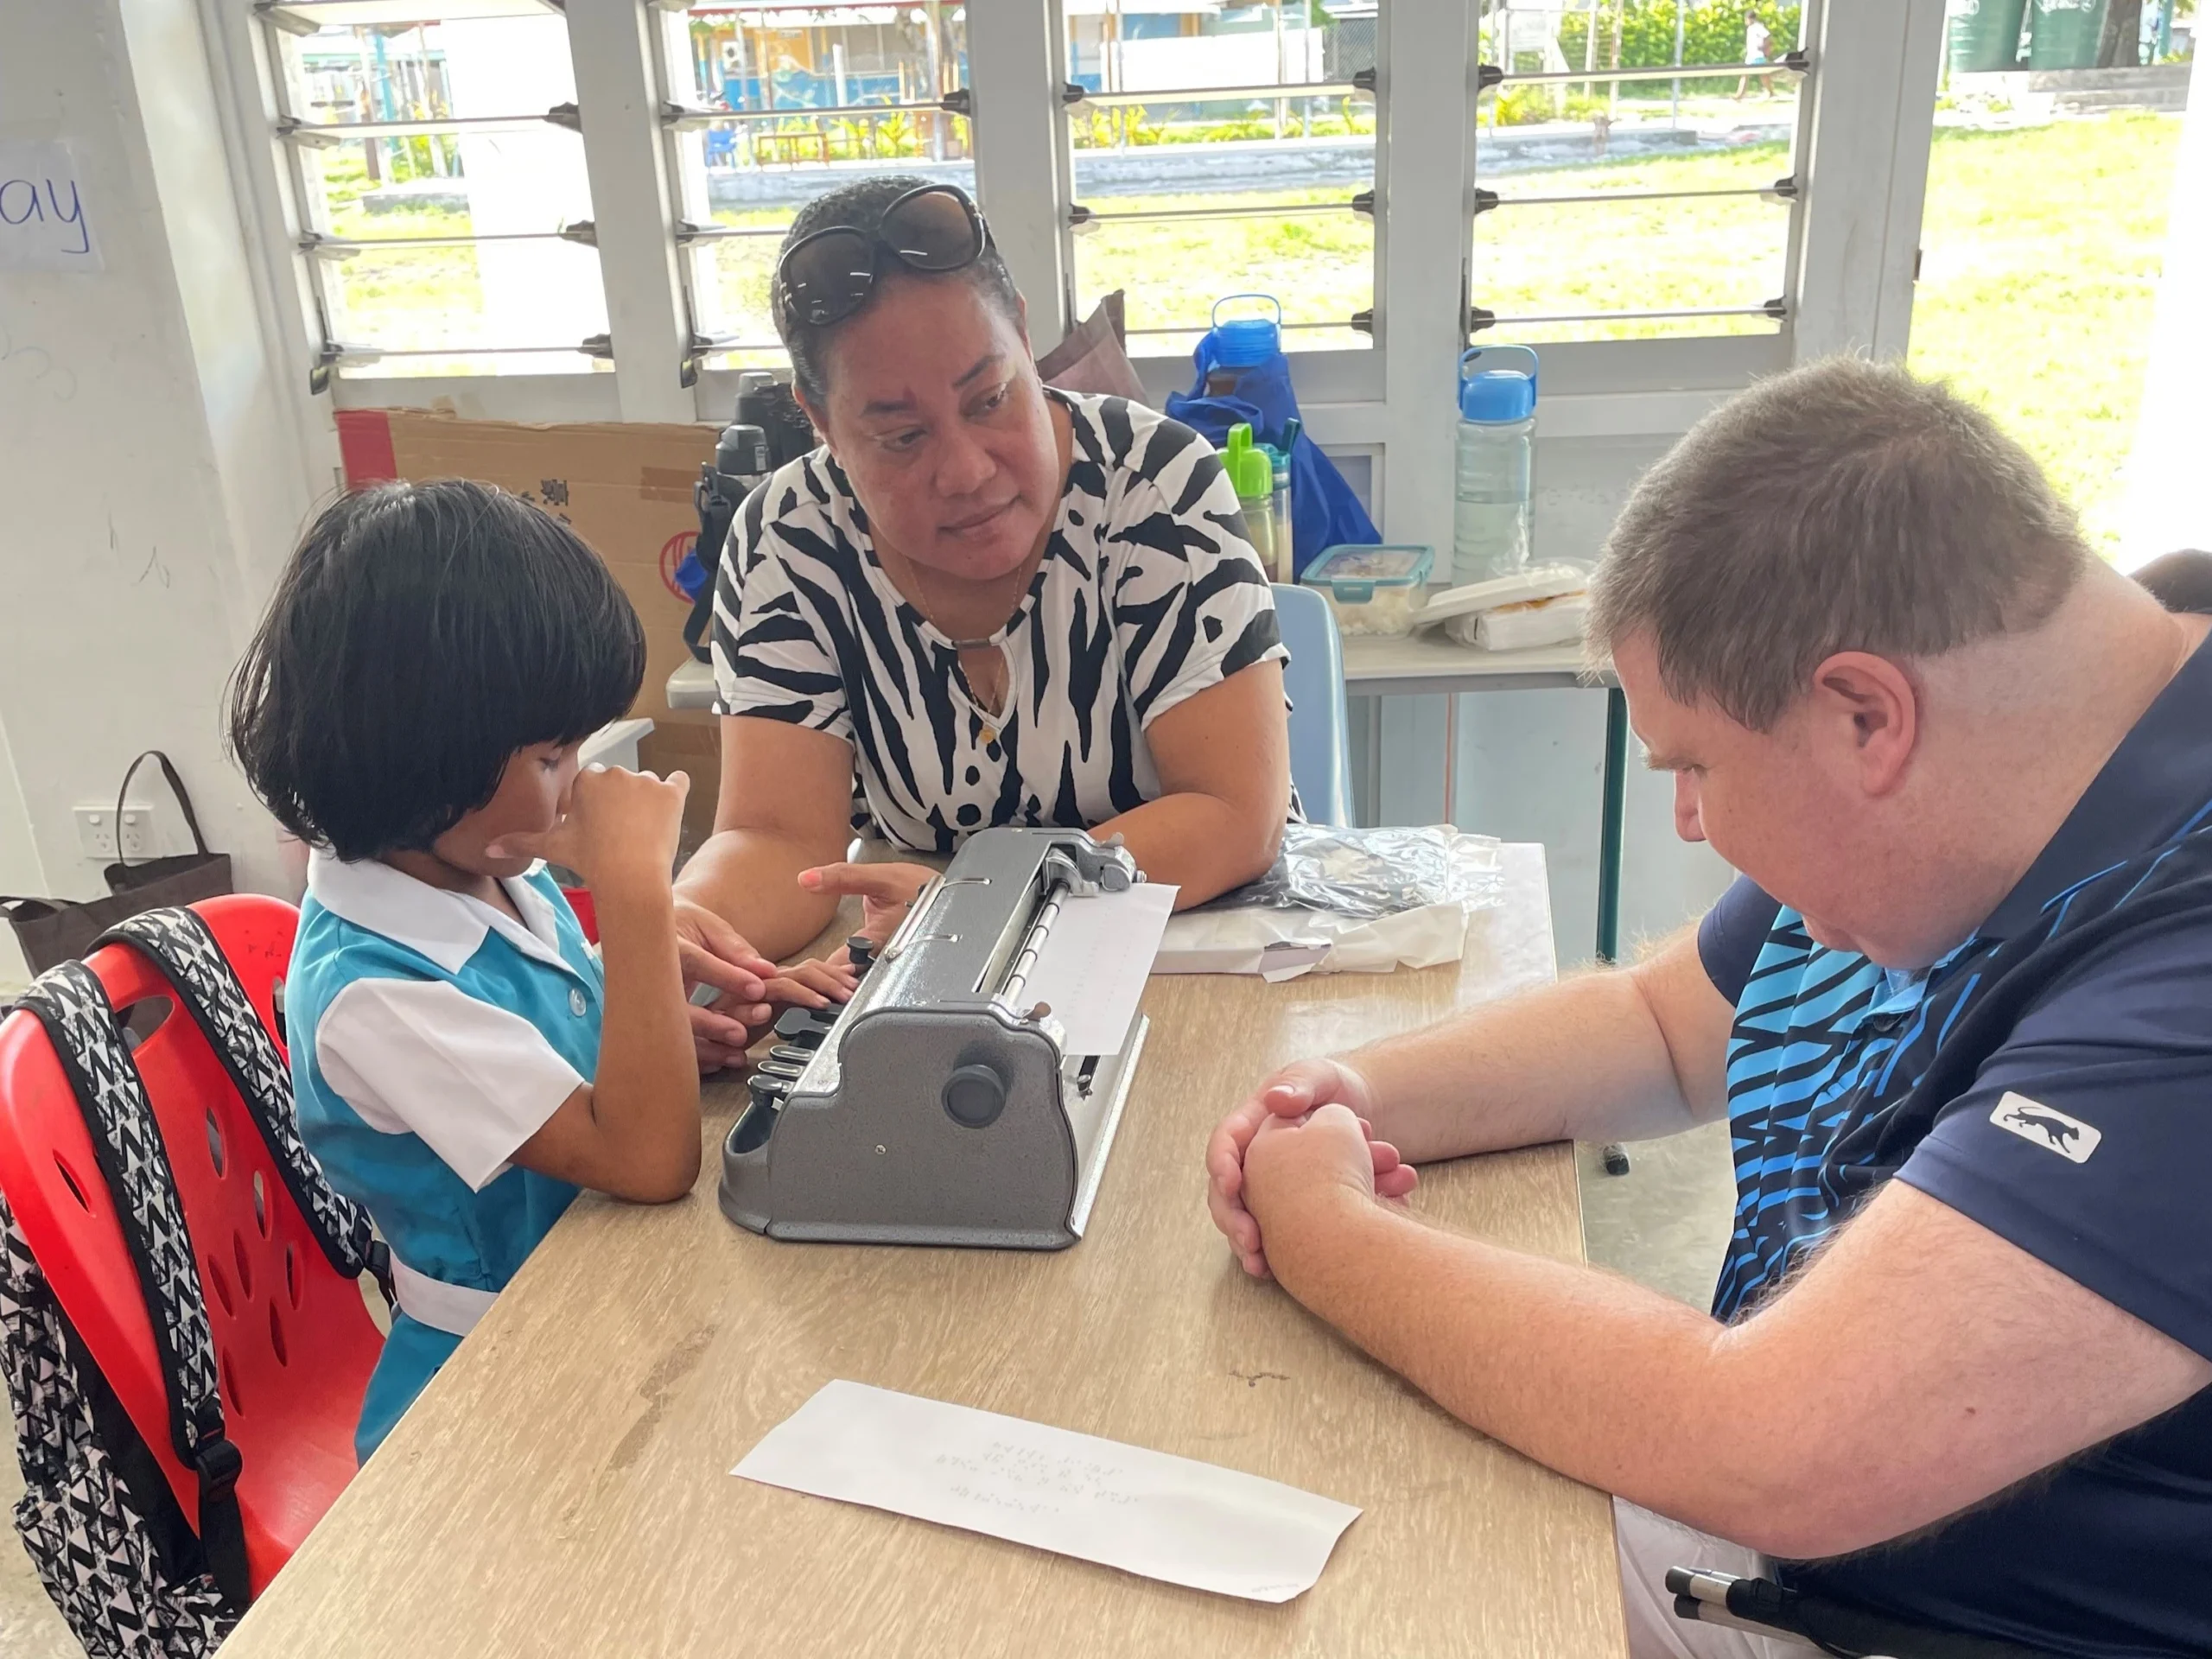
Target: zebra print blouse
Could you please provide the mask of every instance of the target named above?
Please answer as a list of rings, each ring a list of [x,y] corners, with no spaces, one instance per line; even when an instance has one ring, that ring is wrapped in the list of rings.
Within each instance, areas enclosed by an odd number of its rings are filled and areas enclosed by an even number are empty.
[[[1010,674],[1003,724],[971,702],[951,642],[899,594],[880,565],[847,479],[823,448],[783,467],[742,505],[718,578],[712,645],[720,713],[791,721],[846,740],[855,751],[855,824],[907,849],[945,853],[976,828],[1008,824],[1090,827],[1156,798],[1162,791],[1144,731],[1160,715],[1256,661],[1286,658],[1267,577],[1245,535],[1236,495],[1213,448],[1185,425],[1121,398],[1052,392],[1073,420],[1072,462],[1045,554],[1023,601],[997,634]]]

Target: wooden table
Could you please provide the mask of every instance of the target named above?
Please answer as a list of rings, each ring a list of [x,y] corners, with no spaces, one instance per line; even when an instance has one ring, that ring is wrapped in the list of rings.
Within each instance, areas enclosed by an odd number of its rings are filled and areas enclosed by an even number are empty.
[[[1384,976],[1154,978],[1146,994],[1154,1027],[1086,1239],[1057,1255],[780,1244],[734,1229],[715,1210],[714,1156],[690,1199],[658,1209],[581,1198],[225,1645],[224,1659],[493,1659],[496,1656],[850,1656],[1294,1655],[1572,1659],[1625,1651],[1609,1500],[1473,1433],[1233,1264],[1203,1211],[1202,1145],[1223,1111],[1273,1065],[1439,1018],[1554,972],[1541,849],[1508,848],[1509,902],[1474,918],[1463,964]],[[1281,1607],[1217,1598],[955,1530],[736,1480],[727,1471],[757,1440],[831,1377],[846,1377],[1039,1420],[1260,1473],[1363,1506],[1314,1590]],[[1554,1257],[1580,1258],[1577,1184],[1569,1147],[1561,1144],[1441,1166],[1424,1174],[1418,1206],[1451,1225]],[[704,1129],[713,1154],[742,1091],[728,1083],[711,1088]]]

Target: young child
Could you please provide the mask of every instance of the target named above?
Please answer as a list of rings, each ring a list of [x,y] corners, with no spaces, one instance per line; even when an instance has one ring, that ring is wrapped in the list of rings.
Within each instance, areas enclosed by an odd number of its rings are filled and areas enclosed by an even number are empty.
[[[231,742],[255,790],[281,822],[315,849],[287,988],[287,1020],[302,1131],[335,1185],[365,1204],[391,1248],[398,1313],[363,1403],[356,1447],[365,1460],[583,1185],[640,1202],[670,1201],[690,1191],[700,1166],[699,1081],[678,956],[671,880],[687,779],[577,767],[580,741],[629,708],[645,672],[644,636],[631,605],[589,548],[552,517],[494,488],[451,481],[383,486],[340,500],[315,522],[285,574],[232,686]],[[597,960],[541,856],[575,870],[591,887],[604,956]]]

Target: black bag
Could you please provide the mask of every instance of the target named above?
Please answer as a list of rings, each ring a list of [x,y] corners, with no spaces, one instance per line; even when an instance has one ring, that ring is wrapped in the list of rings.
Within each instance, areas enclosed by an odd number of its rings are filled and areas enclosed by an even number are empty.
[[[123,806],[137,769],[149,759],[157,761],[183,813],[197,850],[133,864],[120,857],[104,870],[111,897],[86,902],[0,895],[0,913],[7,916],[30,971],[35,975],[86,954],[103,932],[130,916],[158,906],[186,905],[233,891],[230,855],[209,851],[190,798],[169,757],[159,751],[147,751],[133,761],[118,791],[116,819],[119,852]]]
[[[733,521],[746,500],[777,468],[810,452],[817,444],[812,425],[788,384],[773,382],[740,391],[733,423],[722,430],[715,461],[703,465],[694,499],[702,526],[693,552],[702,575],[683,631],[686,645],[697,662],[712,661],[709,640],[719,574]],[[759,441],[741,438],[747,428],[758,429]],[[741,385],[756,377],[741,377]]]
[[[186,1515],[134,1424],[73,1328],[3,1199],[0,1199],[0,1361],[14,1414],[24,1488],[15,1525],[49,1594],[92,1659],[196,1659],[214,1650],[245,1610],[249,1596],[244,1535],[234,1491],[243,1459],[226,1437],[203,1289],[157,1122],[115,1011],[90,968],[71,961],[44,973],[21,1001],[42,1024],[77,1096],[137,1273],[168,1391],[171,1440],[182,1462],[200,1473],[197,1525]],[[229,1072],[320,1247],[341,1273],[386,1274],[388,1257],[359,1208],[332,1189],[299,1139],[289,1075],[232,968],[198,917],[188,910],[165,909],[131,918],[113,935],[153,957]]]

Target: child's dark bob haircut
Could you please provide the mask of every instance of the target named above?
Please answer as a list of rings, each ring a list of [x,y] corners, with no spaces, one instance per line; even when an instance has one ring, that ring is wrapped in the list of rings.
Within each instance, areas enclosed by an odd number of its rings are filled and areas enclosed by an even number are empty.
[[[229,744],[257,793],[287,830],[349,861],[425,848],[495,793],[509,759],[531,744],[575,742],[627,711],[644,678],[644,632],[631,604],[597,556],[569,528],[540,509],[487,485],[449,480],[381,486],[343,498],[318,517],[289,564],[230,686]]]

